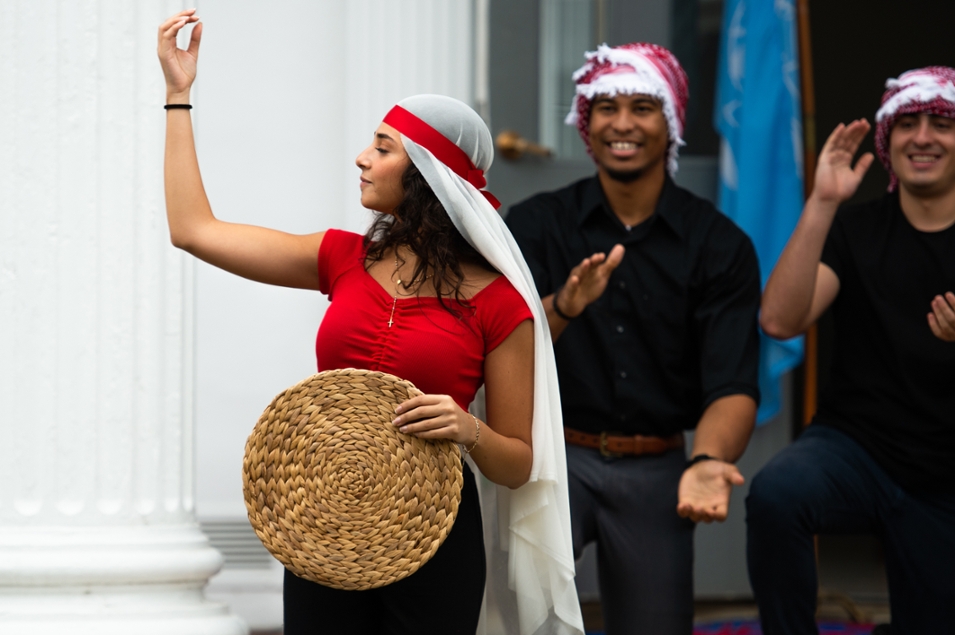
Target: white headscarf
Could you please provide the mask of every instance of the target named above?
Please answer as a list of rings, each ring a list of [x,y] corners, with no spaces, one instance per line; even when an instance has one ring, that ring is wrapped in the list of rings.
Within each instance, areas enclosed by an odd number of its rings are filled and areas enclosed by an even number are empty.
[[[401,133],[404,148],[449,215],[460,234],[509,280],[531,309],[534,319],[534,352],[533,465],[528,483],[515,490],[496,486],[496,506],[484,495],[482,515],[492,537],[488,550],[488,589],[503,585],[502,574],[506,569],[509,594],[496,587],[486,598],[494,597],[509,633],[516,616],[520,635],[539,633],[583,634],[583,623],[574,582],[575,565],[573,555],[562,419],[555,362],[548,324],[534,281],[520,250],[495,208],[496,200],[477,188],[484,186],[483,171],[489,168],[493,159],[492,135],[478,114],[459,100],[439,95],[419,95],[402,100],[383,120]],[[464,159],[445,143],[450,140],[469,160],[471,165],[462,165]],[[445,139],[435,138],[435,130]]]

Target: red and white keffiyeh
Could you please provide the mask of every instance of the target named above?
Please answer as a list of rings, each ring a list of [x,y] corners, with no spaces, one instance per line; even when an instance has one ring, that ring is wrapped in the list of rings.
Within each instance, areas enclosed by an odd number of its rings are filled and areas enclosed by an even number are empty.
[[[603,43],[596,51],[585,53],[587,62],[571,76],[576,83],[576,95],[570,112],[564,122],[576,126],[590,154],[589,128],[591,107],[596,95],[641,94],[656,98],[661,102],[669,133],[668,170],[671,176],[677,172],[679,147],[686,145],[682,138],[685,122],[685,116],[689,93],[686,73],[674,55],[664,47],[649,43],[631,43],[612,48]]]
[[[886,90],[882,98],[882,104],[876,115],[876,125],[875,142],[877,154],[890,176],[889,192],[894,191],[898,185],[897,177],[892,169],[889,150],[889,139],[891,131],[898,118],[904,115],[925,113],[955,119],[955,69],[942,66],[931,66],[905,72],[897,78],[886,80]]]

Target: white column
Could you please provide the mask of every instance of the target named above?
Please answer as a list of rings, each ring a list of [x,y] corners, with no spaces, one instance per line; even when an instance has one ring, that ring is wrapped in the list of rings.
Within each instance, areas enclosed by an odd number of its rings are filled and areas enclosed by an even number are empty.
[[[47,633],[239,635],[247,630],[224,606],[205,601],[202,588],[221,565],[221,558],[198,529],[193,512],[193,271],[189,262],[169,246],[164,216],[161,174],[164,91],[155,52],[157,24],[184,3],[158,0],[3,0],[0,9],[0,371],[0,633]]]

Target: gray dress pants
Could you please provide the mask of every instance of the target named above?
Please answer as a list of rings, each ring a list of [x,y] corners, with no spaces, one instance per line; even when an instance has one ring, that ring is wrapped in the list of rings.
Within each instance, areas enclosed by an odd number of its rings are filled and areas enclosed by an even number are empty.
[[[604,457],[596,450],[567,444],[567,449],[574,556],[578,558],[589,542],[597,542],[598,576],[606,635],[691,635],[693,623],[693,522],[679,517],[676,512],[678,486],[686,461],[683,448],[662,454],[617,458]]]

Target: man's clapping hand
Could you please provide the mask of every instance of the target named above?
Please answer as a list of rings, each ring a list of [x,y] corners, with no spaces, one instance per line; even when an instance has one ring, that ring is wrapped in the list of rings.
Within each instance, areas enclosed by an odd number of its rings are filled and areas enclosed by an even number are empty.
[[[623,246],[618,244],[613,247],[609,254],[597,253],[585,259],[571,271],[562,289],[554,298],[555,303],[559,302],[559,309],[563,314],[574,317],[583,312],[586,307],[600,297],[606,288],[611,274],[622,261],[625,250]]]
[[[955,342],[955,293],[948,292],[943,295],[938,295],[933,299],[931,304],[932,312],[928,313],[927,317],[930,329],[936,337],[946,342]]]

